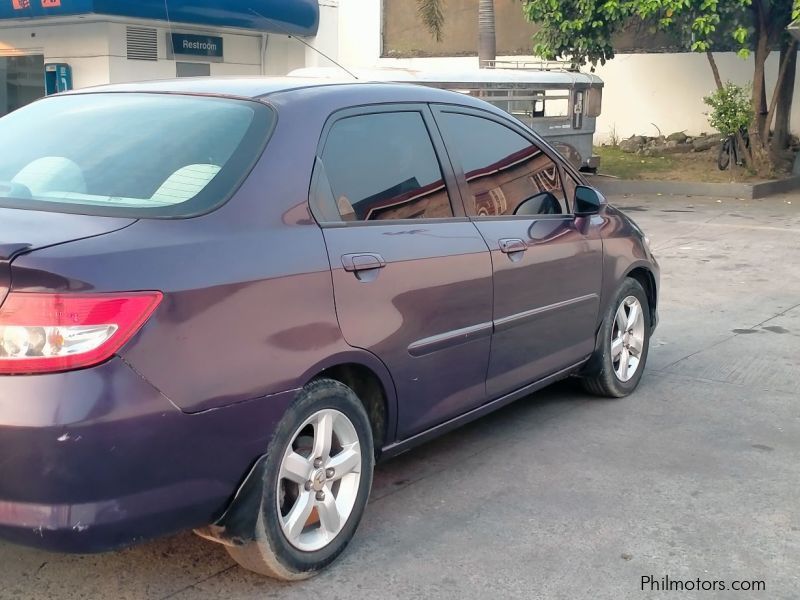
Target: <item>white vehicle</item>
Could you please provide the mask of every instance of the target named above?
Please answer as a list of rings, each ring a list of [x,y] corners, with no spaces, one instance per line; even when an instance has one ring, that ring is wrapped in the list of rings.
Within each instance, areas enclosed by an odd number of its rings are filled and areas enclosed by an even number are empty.
[[[597,75],[571,70],[562,62],[509,62],[495,61],[495,68],[458,71],[424,71],[396,68],[379,68],[350,71],[359,79],[367,81],[386,81],[412,83],[456,91],[478,97],[511,114],[551,143],[577,168],[586,171],[596,171],[600,159],[593,154],[593,138],[596,128],[596,118],[601,114],[603,81]],[[291,72],[292,76],[342,79],[342,70],[333,68],[305,68]]]

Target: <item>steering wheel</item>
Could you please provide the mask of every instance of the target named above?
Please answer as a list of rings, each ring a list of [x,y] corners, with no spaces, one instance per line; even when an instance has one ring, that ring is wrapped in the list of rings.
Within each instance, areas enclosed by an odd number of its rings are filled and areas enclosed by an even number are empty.
[[[0,197],[26,199],[32,199],[32,193],[30,189],[22,183],[12,182],[0,181]]]

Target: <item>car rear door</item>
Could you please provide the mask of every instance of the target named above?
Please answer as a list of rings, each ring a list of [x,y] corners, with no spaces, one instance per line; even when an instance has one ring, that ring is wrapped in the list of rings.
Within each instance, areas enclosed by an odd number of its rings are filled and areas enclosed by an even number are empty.
[[[563,179],[573,191],[575,183],[554,156],[522,128],[504,118],[487,112],[442,106],[436,108],[436,117],[462,188],[465,208],[491,249],[494,271],[494,329],[487,383],[488,396],[497,397],[580,362],[593,351],[602,278],[602,241],[598,219],[575,217],[570,211]]]
[[[310,196],[312,210],[322,226],[332,268],[337,315],[344,337],[350,345],[371,351],[389,367],[398,396],[398,438],[405,438],[481,405],[486,400],[485,382],[492,326],[492,261],[485,241],[464,213],[457,185],[429,108],[425,105],[368,106],[336,113],[327,123],[319,149]]]

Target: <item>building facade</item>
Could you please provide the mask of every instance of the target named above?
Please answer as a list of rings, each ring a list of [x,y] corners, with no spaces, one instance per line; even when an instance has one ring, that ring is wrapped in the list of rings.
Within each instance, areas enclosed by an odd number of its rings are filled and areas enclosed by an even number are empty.
[[[290,36],[301,36],[327,54],[336,55],[338,50],[338,14],[336,2],[311,0],[250,0],[243,2],[219,0],[48,0],[0,0],[0,116],[49,93],[103,84],[191,76],[238,76],[283,75],[296,68],[320,65],[321,57]]]

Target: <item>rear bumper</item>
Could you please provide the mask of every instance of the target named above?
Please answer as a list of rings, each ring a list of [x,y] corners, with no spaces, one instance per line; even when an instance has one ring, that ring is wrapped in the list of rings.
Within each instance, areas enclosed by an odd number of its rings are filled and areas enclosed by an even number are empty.
[[[220,515],[256,459],[265,451],[275,425],[295,395],[291,391],[190,416],[180,411],[118,357],[98,367],[64,374],[0,377],[0,537],[16,543],[62,552],[96,552],[124,546],[150,538],[210,523]]]
[[[175,486],[110,500],[91,501],[77,504],[49,504],[0,501],[1,520],[0,538],[12,543],[55,552],[70,553],[94,553],[112,550],[209,522],[209,516],[219,510],[226,497],[223,490],[210,490],[202,484],[193,485],[179,484]]]

